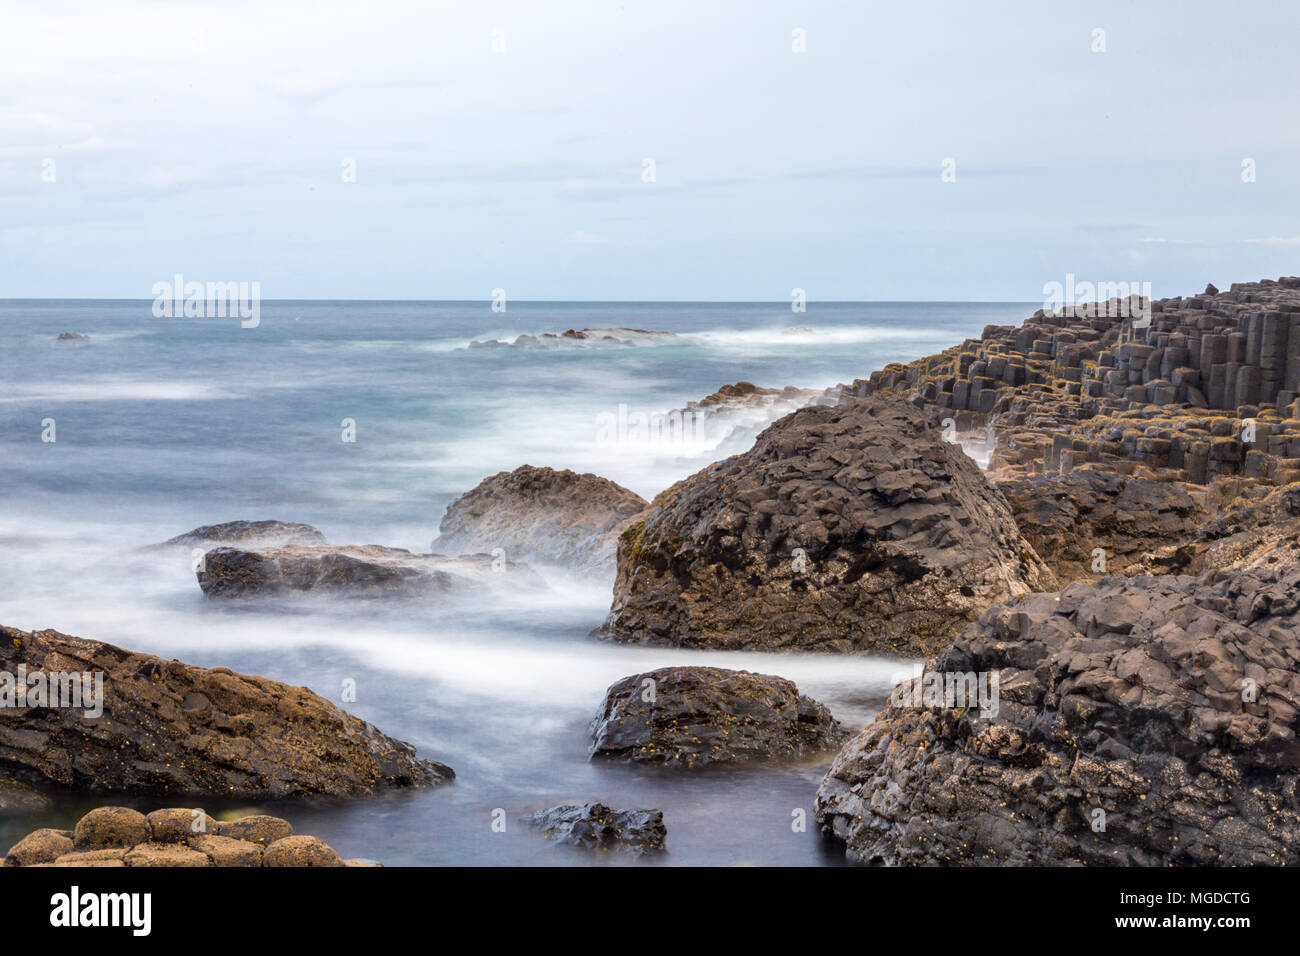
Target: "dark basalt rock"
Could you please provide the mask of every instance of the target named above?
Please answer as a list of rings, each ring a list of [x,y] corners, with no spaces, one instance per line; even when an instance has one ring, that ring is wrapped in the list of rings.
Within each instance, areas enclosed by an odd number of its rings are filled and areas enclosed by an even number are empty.
[[[845,842],[850,859],[863,863],[922,864],[1294,865],[1300,861],[1300,671],[1300,564],[1201,574],[1115,577],[992,606],[928,670],[941,673],[993,672],[1000,676],[1000,704],[994,717],[956,708],[891,706],[841,751],[819,789],[815,811],[824,831]]]
[[[0,724],[0,771],[37,786],[43,784],[97,793],[220,795],[229,798],[266,799],[300,796],[362,796],[388,788],[444,783],[455,776],[449,767],[416,757],[413,746],[388,736],[307,689],[220,668],[204,669],[49,630],[29,632],[0,626],[0,670],[14,674],[24,665],[28,673],[103,673],[103,713],[98,717],[86,717],[86,709],[33,706],[9,709]]]
[[[1011,509],[1020,531],[1062,583],[1120,572],[1133,565],[1146,570],[1182,570],[1190,560],[1190,552],[1178,551],[1194,539],[1198,528],[1206,519],[1206,510],[1194,494],[1204,489],[1174,481],[1160,481],[1083,467],[1064,474],[1033,474],[995,482]],[[1105,563],[1095,570],[1097,548],[1104,550]]]
[[[697,647],[922,653],[936,651],[993,600],[1055,586],[1055,578],[1019,533],[1006,502],[965,454],[928,426],[920,412],[899,400],[871,398],[834,407],[816,406],[793,412],[764,431],[750,451],[710,466],[657,496],[654,510],[621,534],[612,609],[598,635],[619,641]]]
[[[273,520],[248,521],[240,520],[200,527],[154,546],[160,548],[211,548],[223,545],[237,545],[245,547],[281,547],[293,545],[324,545],[326,540],[323,534],[311,525]]]
[[[796,758],[836,746],[845,734],[824,705],[800,693],[794,683],[784,678],[712,667],[681,666],[664,668],[623,678],[608,689],[602,708],[592,724],[591,757],[688,767],[766,758]]]
[[[597,475],[525,465],[511,472],[502,472],[488,478],[450,504],[442,520],[435,548],[451,554],[482,553],[501,548],[511,560],[562,566],[584,572],[612,569],[618,534],[633,518],[648,508],[648,502],[629,490]]]
[[[373,546],[295,546],[257,550],[222,547],[207,551],[195,575],[206,596],[223,599],[302,592],[334,593],[366,597],[425,597],[499,588],[541,587],[541,581],[528,567],[483,554],[452,558],[439,555],[419,555],[405,550]]]
[[[545,837],[555,843],[604,851],[623,851],[638,857],[662,852],[665,848],[666,830],[661,809],[614,810],[600,803],[593,802],[579,805],[573,804],[561,805],[537,812],[528,818],[528,822],[539,829]]]
[[[65,345],[83,345],[89,343],[91,336],[73,332],[67,331],[59,334],[54,341],[56,344]]]

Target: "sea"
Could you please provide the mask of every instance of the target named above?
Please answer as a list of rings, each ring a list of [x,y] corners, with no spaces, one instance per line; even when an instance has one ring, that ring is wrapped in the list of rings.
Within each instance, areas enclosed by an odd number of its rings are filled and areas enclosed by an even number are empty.
[[[837,865],[843,855],[812,820],[815,793],[832,757],[679,771],[588,761],[589,726],[609,685],[628,675],[673,664],[706,664],[787,676],[855,732],[865,726],[916,662],[878,657],[714,652],[610,644],[588,636],[609,611],[611,581],[540,568],[548,587],[506,599],[250,605],[209,600],[199,590],[189,555],[147,547],[198,526],[239,519],[307,522],[336,544],[378,544],[429,552],[448,503],[488,476],[527,464],[600,474],[646,497],[747,445],[786,405],[712,418],[704,429],[611,427],[611,422],[662,421],[731,382],[821,390],[979,336],[986,324],[1020,324],[1037,306],[1032,303],[942,302],[809,303],[803,313],[786,303],[510,302],[499,312],[487,301],[268,301],[253,328],[236,317],[156,317],[150,300],[8,300],[0,304],[0,623],[26,630],[48,628],[206,667],[221,666],[307,687],[457,771],[455,784],[343,802],[207,802],[208,813],[275,812],[342,853],[395,865],[627,865],[628,858],[549,845],[525,823],[528,813],[561,803],[597,800],[616,808],[661,808],[669,852],[642,865]],[[53,810],[0,813],[0,851],[39,826],[69,827],[86,808],[109,803],[148,809],[205,802],[119,794],[58,799]],[[536,347],[513,347],[516,338],[588,328],[636,329],[672,334],[549,340]],[[58,343],[64,331],[88,338]]]

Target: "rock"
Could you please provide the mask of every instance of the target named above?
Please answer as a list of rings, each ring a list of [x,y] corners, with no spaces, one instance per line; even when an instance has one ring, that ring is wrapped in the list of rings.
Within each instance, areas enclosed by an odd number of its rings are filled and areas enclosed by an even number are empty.
[[[241,520],[200,527],[172,538],[153,547],[160,548],[202,548],[207,549],[220,546],[239,546],[247,548],[271,548],[298,545],[317,546],[326,544],[326,539],[319,530],[308,524],[270,520],[252,521]]]
[[[713,667],[681,666],[664,668],[624,678],[608,688],[602,708],[592,724],[590,757],[689,767],[766,758],[797,758],[832,747],[844,738],[843,731],[824,705],[799,693],[794,683],[783,678]]]
[[[60,345],[83,345],[88,344],[90,340],[90,336],[69,331],[66,331],[59,334],[54,341]]]
[[[196,850],[173,844],[165,844],[144,843],[135,847],[122,858],[127,867],[206,867],[214,865],[212,860],[205,854]]]
[[[511,560],[562,566],[586,572],[612,568],[618,532],[649,505],[641,496],[597,475],[527,465],[491,476],[450,504],[443,518],[435,548],[452,554],[489,553],[500,547]]]
[[[477,340],[469,342],[469,348],[528,348],[532,349],[570,347],[615,346],[633,346],[651,344],[661,344],[674,338],[671,332],[613,327],[607,328],[570,329],[561,334],[545,333],[538,335],[522,334],[512,341],[496,340]]]
[[[912,654],[936,651],[993,600],[1054,586],[1055,578],[1018,531],[1006,502],[959,447],[944,441],[915,408],[896,399],[870,397],[836,407],[812,406],[792,413],[765,430],[749,452],[714,464],[658,495],[653,512],[621,533],[612,611],[597,636],[621,641],[690,647],[786,649]]]
[[[150,842],[159,844],[168,843],[187,843],[194,836],[217,832],[218,822],[199,809],[168,808],[154,811],[146,815],[150,830]]]
[[[258,867],[262,865],[263,848],[259,844],[214,834],[194,836],[189,842],[191,848],[206,855],[216,867]]]
[[[407,550],[373,546],[294,546],[261,550],[220,547],[207,552],[197,573],[198,584],[208,597],[225,599],[301,592],[336,593],[359,597],[430,597],[503,588],[540,588],[540,579],[526,566],[507,561],[497,562],[489,554],[452,558],[435,555],[417,555]]]
[[[151,832],[147,817],[135,810],[123,807],[102,807],[91,811],[81,818],[76,825],[74,842],[77,850],[92,850],[121,847],[130,847],[148,840]]]
[[[613,810],[604,804],[592,802],[584,804],[565,804],[537,812],[529,818],[530,824],[540,829],[544,837],[555,843],[603,851],[623,851],[638,857],[659,853],[665,850],[666,830],[661,809]]]
[[[25,778],[96,793],[165,794],[206,794],[259,800],[298,796],[361,796],[387,788],[442,783],[455,777],[449,767],[416,757],[412,746],[392,738],[304,688],[220,668],[204,669],[49,630],[30,632],[0,626],[0,670],[16,673],[20,664],[29,672],[103,674],[103,714],[94,718],[65,708],[33,707],[12,709],[0,723],[0,764]]]
[[[1296,735],[1300,698],[1300,564],[1201,574],[1113,577],[991,607],[927,668],[932,673],[999,675],[1000,705],[992,717],[953,707],[891,706],[839,753],[818,792],[815,813],[824,831],[845,842],[850,860],[883,864],[1292,865],[1300,861],[1300,743]]]
[[[5,866],[88,866],[173,867],[344,866],[335,851],[315,837],[294,834],[287,820],[257,813],[222,825],[206,817],[204,821],[222,828],[227,833],[192,833],[184,824],[195,817],[190,809],[170,808],[153,811],[147,818],[124,807],[101,807],[86,814],[78,823],[76,833],[46,829],[34,831],[14,846],[4,860]],[[345,865],[381,866],[373,860],[355,859]]]
[[[1026,475],[994,483],[1008,503],[1021,533],[1062,583],[1123,571],[1134,563],[1147,569],[1162,562],[1164,570],[1178,570],[1189,562],[1191,553],[1178,550],[1192,541],[1207,512],[1195,495],[1196,486],[1170,481],[1159,481],[1088,468],[1060,474]]]
[[[33,812],[52,808],[53,802],[49,797],[18,781],[8,778],[0,777],[0,811],[11,812]]]
[[[215,831],[220,835],[265,846],[295,834],[291,825],[287,820],[273,816],[261,814],[246,815],[236,820],[217,823]]]
[[[40,863],[49,863],[64,855],[74,852],[74,843],[70,831],[44,828],[30,833],[11,848],[5,857],[5,866],[28,866]]]
[[[342,866],[342,861],[334,850],[315,837],[300,835],[282,838],[270,844],[266,849],[263,856],[263,865],[269,867],[335,867]]]

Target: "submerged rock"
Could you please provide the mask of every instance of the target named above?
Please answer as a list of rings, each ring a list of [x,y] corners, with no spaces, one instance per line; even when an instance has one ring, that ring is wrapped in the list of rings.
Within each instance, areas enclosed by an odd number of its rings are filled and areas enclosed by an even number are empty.
[[[820,787],[815,811],[824,831],[845,842],[851,860],[889,864],[980,864],[1243,865],[1300,863],[1300,675],[1300,565],[1202,574],[1112,577],[991,607],[928,670],[945,674],[998,674],[1000,704],[992,717],[954,706],[891,706],[841,751]]]
[[[835,407],[815,406],[795,411],[764,431],[750,451],[710,466],[657,496],[654,510],[621,534],[612,609],[598,635],[620,641],[699,647],[922,653],[936,651],[993,600],[1055,586],[1055,579],[1017,529],[1006,502],[968,457],[929,427],[917,409],[896,400],[866,399]]]
[[[533,349],[572,346],[632,346],[657,343],[673,337],[673,332],[613,327],[609,328],[588,328],[579,330],[571,329],[559,334],[554,333],[528,334],[519,335],[513,341],[497,340],[477,340],[470,342],[469,348],[524,348]]]
[[[220,867],[376,865],[371,861],[351,860],[344,863],[333,849],[315,837],[295,834],[287,820],[259,815],[254,823],[241,827],[251,817],[220,824],[196,808],[167,808],[145,815],[125,807],[101,807],[87,813],[76,825],[75,831],[40,829],[21,839],[4,858],[3,865],[11,867],[49,866],[62,867]],[[271,831],[283,834],[268,843],[256,842],[248,834]]]
[[[579,805],[573,804],[560,805],[533,814],[529,819],[530,824],[540,829],[545,837],[555,843],[604,851],[615,850],[627,852],[638,857],[662,852],[665,848],[666,830],[661,809],[614,810],[603,804],[594,802]]]
[[[488,555],[472,555],[453,558],[440,555],[423,555],[400,549],[370,545],[366,546],[293,546],[259,550],[223,547],[207,551],[196,573],[200,588],[211,598],[232,598],[292,592],[321,592],[363,596],[431,596],[499,587],[542,587],[542,581],[526,566]]]
[[[89,695],[95,674],[102,675],[102,715],[84,695],[79,707],[29,706],[9,709],[0,725],[0,769],[36,785],[42,782],[93,793],[202,794],[261,799],[309,795],[360,797],[386,788],[437,784],[453,779],[453,771],[442,764],[417,758],[413,746],[388,736],[307,689],[220,668],[205,669],[49,630],[30,632],[0,626],[0,669],[9,673],[87,674],[81,685]]]
[[[293,545],[325,545],[326,539],[319,530],[308,524],[270,520],[250,521],[241,520],[200,527],[154,546],[158,548],[212,548],[224,545],[237,545],[245,547],[283,547]]]
[[[89,343],[91,337],[84,334],[66,331],[59,334],[54,340],[56,344],[65,345],[83,345]]]
[[[770,758],[796,758],[833,747],[843,739],[843,730],[824,705],[799,693],[795,684],[785,678],[713,667],[681,666],[664,668],[623,678],[608,689],[601,710],[591,725],[591,757],[689,767]]]
[[[525,465],[511,472],[502,472],[483,480],[479,485],[450,504],[442,520],[436,548],[449,553],[491,552],[498,547],[512,560],[558,565],[584,572],[612,568],[618,532],[650,505],[628,489],[599,476]]]

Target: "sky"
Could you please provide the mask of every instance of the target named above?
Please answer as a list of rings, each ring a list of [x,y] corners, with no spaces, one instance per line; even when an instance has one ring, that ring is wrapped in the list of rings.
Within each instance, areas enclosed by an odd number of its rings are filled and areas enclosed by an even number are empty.
[[[798,287],[810,300],[1039,300],[1050,281],[1150,282],[1157,298],[1300,271],[1300,73],[1295,50],[1300,4],[1173,2],[687,2],[381,2],[199,0],[0,3],[0,297],[148,297],[159,280],[259,281],[263,298],[489,299],[499,287],[513,300],[788,300]]]

